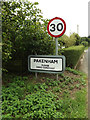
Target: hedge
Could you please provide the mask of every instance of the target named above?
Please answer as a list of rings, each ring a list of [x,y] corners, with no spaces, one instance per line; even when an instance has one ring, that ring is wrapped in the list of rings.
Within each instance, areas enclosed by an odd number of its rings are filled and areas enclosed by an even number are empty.
[[[80,57],[84,51],[84,46],[82,45],[78,46],[74,46],[67,48],[66,48],[61,51],[59,51],[59,55],[60,53],[66,57],[66,67],[69,67],[74,68],[78,61]]]

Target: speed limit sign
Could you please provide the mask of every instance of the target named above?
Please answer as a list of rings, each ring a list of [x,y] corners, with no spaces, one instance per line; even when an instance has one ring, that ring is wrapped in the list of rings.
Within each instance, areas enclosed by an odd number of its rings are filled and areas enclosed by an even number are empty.
[[[66,28],[66,24],[64,20],[62,18],[56,17],[52,19],[51,19],[48,24],[47,29],[47,30],[50,36],[51,35],[53,37],[58,37],[62,36],[65,32]]]

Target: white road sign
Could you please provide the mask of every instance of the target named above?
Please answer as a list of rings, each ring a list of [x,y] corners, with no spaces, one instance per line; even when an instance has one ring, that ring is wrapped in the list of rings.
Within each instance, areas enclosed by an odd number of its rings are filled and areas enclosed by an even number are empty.
[[[42,56],[38,55],[40,56],[29,56],[28,59],[28,70],[32,72],[42,72],[49,73],[47,72],[52,73],[60,73],[64,71],[65,69],[65,57],[63,56]]]

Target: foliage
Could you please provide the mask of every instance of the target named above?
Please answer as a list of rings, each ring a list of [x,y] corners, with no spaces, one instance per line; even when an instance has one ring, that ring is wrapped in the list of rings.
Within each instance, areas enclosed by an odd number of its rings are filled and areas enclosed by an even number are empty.
[[[76,75],[82,75],[82,72],[78,71],[80,70],[71,69],[70,67],[66,67],[66,70]]]
[[[86,111],[86,100],[85,98],[86,94],[86,90],[85,85],[86,87],[86,81],[80,73],[81,76],[73,78],[69,76],[65,76],[63,72],[63,75],[60,74],[61,78],[57,81],[53,79],[49,78],[42,78],[46,81],[43,83],[31,83],[28,77],[12,76],[11,77],[7,75],[5,77],[3,81],[7,82],[10,77],[11,81],[11,82],[5,85],[3,85],[2,90],[2,119],[6,119],[4,118],[11,119],[9,118],[16,119],[31,119],[35,120],[34,119],[40,120],[39,119],[43,120],[44,119],[54,119],[59,118],[57,119],[64,118],[77,118],[79,117],[84,118],[87,116]],[[67,68],[67,70],[72,72],[72,73],[76,75],[75,70],[70,68]],[[74,92],[77,88],[77,92],[74,94],[73,91],[74,89]],[[84,89],[80,89],[83,87],[84,87]],[[73,97],[73,95],[74,96],[74,100]]]
[[[81,44],[80,43],[80,36],[78,34],[74,33],[69,36],[69,37],[66,35],[61,36],[58,40],[60,45],[63,46],[67,47],[65,48],[72,46]]]
[[[81,37],[81,43],[85,42],[88,42],[88,44],[87,46],[90,46],[90,37]],[[87,43],[86,43],[86,44],[87,44]]]
[[[39,92],[29,95],[26,95],[25,99],[22,101],[21,101],[15,97],[14,98],[16,99],[12,99],[13,96],[11,95],[9,99],[11,98],[13,103],[13,105],[10,101],[8,104],[9,105],[5,112],[7,114],[9,113],[12,117],[12,115],[16,118],[23,116],[21,117],[25,118],[29,118],[33,119],[38,118],[38,119],[40,118],[44,119],[42,118],[54,118],[54,116],[58,114],[56,112],[55,101],[52,100],[55,100],[55,95],[54,95],[51,93],[44,93],[39,91]],[[5,107],[6,100],[4,100],[3,104]],[[62,116],[62,113],[59,113],[60,116]]]
[[[58,41],[60,45],[61,46],[59,47],[64,46],[67,48],[67,47],[81,45],[81,44],[85,45],[85,47],[89,45],[90,45],[90,38],[88,37],[80,37],[77,33],[73,33],[69,36],[65,35],[65,34],[59,38],[58,37]]]
[[[78,61],[80,57],[84,50],[84,46],[80,45],[81,46],[74,46],[67,48],[63,49],[62,53],[66,58],[66,66],[69,67],[74,68]],[[61,51],[60,50],[60,52],[61,52]],[[59,54],[60,54],[60,53],[59,52]]]
[[[78,34],[74,33],[74,35],[76,39],[75,46],[76,44],[76,46],[81,44],[81,38]]]
[[[80,43],[86,47],[88,46],[88,42],[84,41]]]
[[[70,46],[71,43],[69,37],[68,36],[64,34],[64,35],[59,38],[58,39],[58,43],[63,46],[67,47]]]
[[[3,35],[3,42],[4,40],[3,47],[3,55],[2,60],[6,62],[10,59],[11,59],[12,46],[12,42],[8,40],[9,38],[9,37],[4,31],[2,35]]]
[[[76,42],[77,39],[76,37],[76,33],[74,33],[70,35],[71,45],[70,46],[74,46]],[[68,47],[69,47],[69,46]]]
[[[47,33],[46,29],[47,21],[49,20],[43,20],[43,17],[40,9],[37,7],[38,3],[39,2],[32,3],[28,1],[26,2],[9,1],[6,1],[2,2],[2,34],[3,48],[2,46],[3,54],[3,67],[7,67],[5,66],[7,65],[11,66],[8,69],[12,66],[13,69],[14,67],[12,63],[16,60],[16,63],[14,64],[18,64],[17,63],[18,58],[20,60],[24,59],[24,62],[22,60],[21,62],[26,63],[25,66],[27,66],[27,59],[28,55],[43,54],[53,54],[54,47],[53,46],[53,42],[51,42],[51,38]],[[10,60],[11,58],[11,62]]]
[[[81,42],[85,41],[89,43],[90,43],[90,37],[81,37]]]
[[[34,93],[26,95],[24,93],[26,88],[25,89],[25,85],[24,83],[25,79],[24,77],[22,82],[19,81],[23,78],[18,77],[18,80],[17,77],[15,77],[12,83],[9,83],[9,87],[8,88],[3,87],[3,98],[2,96],[3,105],[2,103],[3,108],[2,113],[5,113],[5,115],[3,115],[3,118],[14,118],[12,117],[19,118],[27,118],[36,119],[34,118],[41,119],[39,118],[43,119],[45,118],[47,119],[52,118],[56,118],[60,117],[62,118],[63,116],[61,112],[55,111],[57,110],[57,106],[60,106],[62,101],[61,102],[57,100],[56,101],[57,97],[57,96],[50,92],[46,92],[47,85],[45,83],[41,84],[38,84],[33,87],[33,91]],[[30,89],[28,89],[28,94],[30,91]],[[15,80],[16,78],[16,82]],[[25,95],[25,97],[23,96]],[[8,101],[8,105],[7,103]]]

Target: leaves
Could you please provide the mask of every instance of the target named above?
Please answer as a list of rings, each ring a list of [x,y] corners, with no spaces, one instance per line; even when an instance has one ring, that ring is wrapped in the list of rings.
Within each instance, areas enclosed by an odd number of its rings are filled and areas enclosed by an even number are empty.
[[[74,74],[75,78],[71,78],[71,76],[65,76],[64,73],[61,75],[60,74],[60,79],[57,81],[53,79],[47,78],[42,78],[46,81],[43,83],[35,83],[29,81],[31,80],[27,78],[29,77],[24,76],[24,77],[17,76],[11,77],[7,75],[6,76],[7,82],[9,78],[13,80],[5,86],[2,87],[2,111],[3,119],[8,117],[9,118],[16,118],[37,119],[45,119],[66,118],[72,116],[76,117],[76,115],[80,116],[81,117],[86,116],[86,111],[85,113],[86,108],[85,103],[85,92],[82,88],[80,92],[80,89],[78,88],[85,87],[86,81],[81,74],[81,71],[80,73],[78,72],[79,78],[77,77],[75,77],[76,73],[76,70],[69,68],[66,69],[71,72],[68,72]],[[72,92],[74,91],[75,93],[76,89],[78,90],[77,95],[77,96]],[[84,97],[84,100],[82,100],[83,98]],[[80,109],[81,108],[82,108],[84,109]],[[82,92],[82,96],[81,94]],[[74,95],[74,99],[73,97]],[[80,97],[80,101],[79,100]],[[85,106],[85,110],[84,108]]]
[[[9,67],[11,62],[8,61],[12,58],[12,60],[18,59],[22,59],[23,54],[26,59],[28,57],[28,55],[33,54],[53,54],[54,49],[54,45],[52,41],[51,43],[51,37],[47,34],[46,27],[47,20],[42,20],[43,18],[41,11],[37,6],[38,4],[38,2],[32,3],[28,1],[26,2],[21,2],[14,1],[10,2],[3,2],[2,5],[2,24],[3,40],[2,40],[4,45],[3,46],[3,64],[6,64],[2,66],[5,67],[9,64]],[[27,63],[27,59],[23,62],[26,63],[25,65],[25,67]]]

